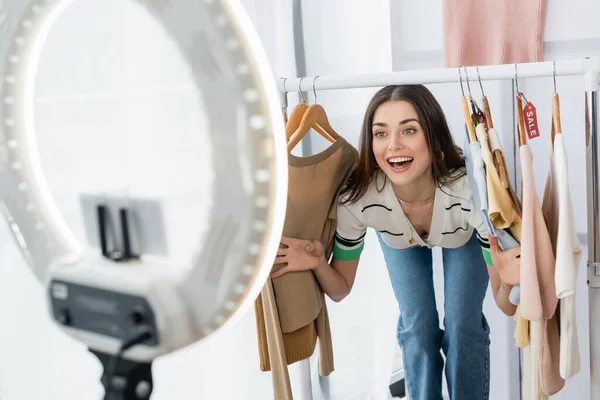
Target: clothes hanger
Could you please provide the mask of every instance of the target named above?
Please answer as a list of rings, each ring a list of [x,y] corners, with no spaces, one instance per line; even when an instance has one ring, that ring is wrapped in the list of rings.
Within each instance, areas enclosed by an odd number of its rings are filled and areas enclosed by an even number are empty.
[[[285,88],[285,84],[288,78],[284,77],[279,78],[283,80],[283,86],[286,98],[286,105],[281,107],[284,123],[286,126],[288,121],[287,102],[287,95],[288,93],[286,89]]]
[[[527,138],[525,128],[525,124],[523,112],[523,106],[522,99],[526,99],[523,94],[524,93],[519,92],[518,84],[517,67],[517,63],[514,64],[515,74],[516,100],[517,111],[518,121],[518,132],[519,146],[527,145]]]
[[[301,102],[295,107],[290,116],[287,123],[286,128],[286,139],[289,141],[292,136],[297,130],[300,125],[301,121],[309,107],[306,99],[304,99],[303,93],[300,89],[301,84],[303,77],[299,79],[298,86],[301,97]],[[327,139],[331,141],[327,136],[329,136],[326,130],[317,123],[313,128],[316,131]],[[315,103],[316,101],[316,91],[315,93]],[[284,90],[285,88],[285,80],[284,82]],[[313,82],[313,90],[314,88],[314,80]],[[316,79],[318,76],[314,78]]]
[[[491,111],[487,97],[485,96],[482,84],[479,73],[478,67],[476,65],[476,69],[479,83],[482,94],[482,100],[484,108],[484,112],[488,128],[492,128],[494,127],[493,122]]]
[[[475,100],[472,96],[470,87],[470,83],[467,70],[465,66],[463,66],[465,72],[465,76],[469,95],[469,100],[471,104],[472,112],[473,110],[472,117],[474,126],[476,126],[480,123],[483,123],[487,125],[485,115]]]
[[[339,134],[331,127],[325,110],[320,104],[314,104],[308,107],[297,129],[291,137],[288,143],[288,151],[291,151],[312,128],[319,133],[327,140],[332,143],[340,138]],[[313,90],[315,94],[315,103],[316,103],[316,97],[315,82],[318,77],[317,75],[313,81]]]
[[[458,71],[462,95],[462,99],[463,111],[468,133],[469,141],[472,142],[476,141],[474,130],[473,122],[469,108],[468,102],[464,92],[462,77],[460,67],[458,67]]]
[[[555,61],[553,61],[553,82],[554,86],[553,101],[552,124],[551,134],[552,146],[554,146],[554,142],[555,134],[558,133],[562,134],[561,122],[560,113],[560,107],[559,96],[557,92],[556,84],[556,80]]]
[[[492,145],[498,140],[490,140],[490,146],[492,151],[493,159],[494,164],[498,172],[502,185],[505,189],[509,189],[509,182],[505,158],[504,158],[502,150],[500,148],[496,148]],[[487,97],[485,95],[479,72],[477,65],[476,67],[477,75],[482,95],[482,100],[484,108],[485,117],[488,129],[492,129],[494,128],[492,116],[491,111]]]
[[[301,121],[303,116],[308,108],[308,105],[306,101],[303,96],[303,93],[299,90],[300,94],[301,98],[301,102],[294,108],[289,116],[288,121],[286,125],[286,137],[287,141],[291,137],[298,127]],[[300,77],[298,85],[299,89],[301,82],[304,77]],[[283,84],[286,94],[288,93],[285,87],[285,79]]]

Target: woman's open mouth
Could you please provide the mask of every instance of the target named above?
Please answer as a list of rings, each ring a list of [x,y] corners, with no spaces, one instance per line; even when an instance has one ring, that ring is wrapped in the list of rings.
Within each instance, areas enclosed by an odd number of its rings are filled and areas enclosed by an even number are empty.
[[[387,159],[388,164],[393,171],[396,172],[404,172],[409,169],[414,159],[412,157],[408,157],[402,156],[404,157],[394,157]]]

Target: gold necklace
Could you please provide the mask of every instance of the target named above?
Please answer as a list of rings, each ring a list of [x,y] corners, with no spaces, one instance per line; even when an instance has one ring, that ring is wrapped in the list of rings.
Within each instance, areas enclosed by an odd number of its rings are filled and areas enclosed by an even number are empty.
[[[433,212],[433,208],[426,213],[424,215],[421,219],[418,224],[412,224],[409,219],[407,215],[401,207],[402,210],[408,225],[411,231],[411,237],[409,240],[409,244],[413,245],[415,242],[414,235],[416,231],[432,213]]]
[[[434,200],[435,195],[430,198],[420,203],[409,203],[397,197],[397,200],[402,204],[411,207],[415,207],[422,206],[428,204]]]

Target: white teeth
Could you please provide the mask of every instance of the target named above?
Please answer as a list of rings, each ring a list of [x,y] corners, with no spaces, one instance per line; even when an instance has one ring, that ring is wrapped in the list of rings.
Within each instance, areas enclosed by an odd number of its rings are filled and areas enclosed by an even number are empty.
[[[387,161],[393,163],[402,162],[411,161],[414,159],[410,157],[398,157],[396,158],[392,158]]]

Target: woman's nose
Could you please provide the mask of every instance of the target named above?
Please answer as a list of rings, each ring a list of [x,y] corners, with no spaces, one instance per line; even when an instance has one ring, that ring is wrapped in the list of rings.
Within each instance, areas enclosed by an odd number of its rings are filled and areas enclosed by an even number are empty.
[[[401,135],[396,132],[395,132],[391,134],[389,142],[389,149],[390,151],[394,151],[400,149],[404,147],[402,141]]]

